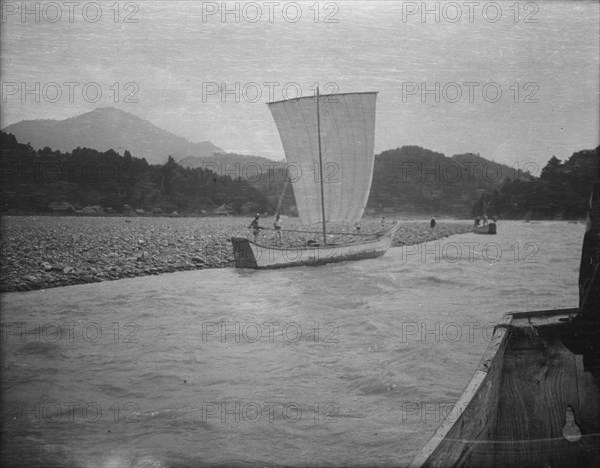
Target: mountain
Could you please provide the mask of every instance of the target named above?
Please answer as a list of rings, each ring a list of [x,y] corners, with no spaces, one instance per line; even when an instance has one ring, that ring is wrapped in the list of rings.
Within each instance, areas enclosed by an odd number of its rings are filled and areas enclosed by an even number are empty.
[[[517,163],[513,167],[485,159],[478,154],[467,153],[463,154],[453,155],[452,158],[458,165],[469,168],[470,176],[473,178],[478,175],[490,183],[494,184],[503,183],[506,178],[512,180],[519,179],[523,181],[528,181],[533,179],[533,175],[523,169],[531,169],[537,171],[537,165],[534,163],[526,163],[522,165],[522,170]]]
[[[78,116],[63,120],[26,120],[7,126],[3,131],[14,135],[18,141],[29,142],[34,149],[41,149],[46,147],[65,152],[69,152],[78,147],[92,148],[102,152],[112,148],[121,153],[127,150],[136,157],[144,158],[151,164],[164,164],[170,154],[176,160],[190,156],[199,157],[211,156],[215,153],[223,153],[222,149],[207,141],[196,143],[157,127],[151,123],[130,113],[111,107],[103,107]]]
[[[417,146],[405,146],[391,150],[385,151],[375,156],[373,181],[367,207],[376,212],[400,212],[408,214],[450,215],[469,217],[472,205],[486,192],[492,191],[500,187],[506,178],[511,179],[531,180],[531,176],[508,166],[494,162],[470,153],[451,157]]]

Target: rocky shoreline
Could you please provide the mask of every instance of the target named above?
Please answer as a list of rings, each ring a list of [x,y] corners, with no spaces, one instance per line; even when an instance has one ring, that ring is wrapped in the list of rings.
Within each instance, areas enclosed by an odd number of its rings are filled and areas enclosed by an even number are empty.
[[[25,291],[151,275],[177,271],[233,267],[234,259],[229,237],[249,235],[247,218],[154,218],[50,217],[2,217],[0,249],[1,262],[0,273],[0,292]],[[471,231],[471,223],[454,222],[438,223],[435,229],[429,229],[429,221],[402,221],[394,242],[395,246],[416,244]],[[305,239],[306,235],[285,234],[284,241],[287,245],[297,245]],[[363,225],[363,233],[378,229],[378,222],[374,220],[371,227]],[[291,220],[284,225],[284,229],[293,229],[295,223]],[[271,238],[273,233],[266,230],[264,236]],[[262,224],[268,225],[271,220],[267,218]]]

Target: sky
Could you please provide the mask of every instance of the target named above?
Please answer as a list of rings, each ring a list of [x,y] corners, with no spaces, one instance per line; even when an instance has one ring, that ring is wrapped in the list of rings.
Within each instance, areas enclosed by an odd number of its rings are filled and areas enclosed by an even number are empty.
[[[26,2],[2,0],[1,56],[2,104],[0,127],[29,119],[64,119],[106,106],[113,106],[132,113],[191,141],[210,141],[227,151],[283,159],[283,148],[266,102],[313,94],[318,83],[321,93],[378,91],[375,144],[375,153],[407,145],[417,145],[449,155],[472,152],[495,161],[536,172],[553,156],[563,160],[578,150],[595,148],[599,143],[600,6],[597,1],[485,2],[320,1],[230,2],[175,1]]]

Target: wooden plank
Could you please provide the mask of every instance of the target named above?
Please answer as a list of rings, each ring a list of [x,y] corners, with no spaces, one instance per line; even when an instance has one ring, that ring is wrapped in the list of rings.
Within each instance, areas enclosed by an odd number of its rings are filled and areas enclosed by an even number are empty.
[[[575,362],[577,378],[577,387],[580,405],[579,412],[575,412],[575,421],[581,431],[583,436],[580,442],[584,452],[584,466],[600,466],[600,384],[589,371],[585,373],[583,363],[583,356],[579,355],[575,357]]]
[[[504,368],[498,412],[496,432],[496,460],[494,466],[550,466],[573,467],[583,466],[583,454],[579,446],[567,441],[562,434],[568,407],[570,407],[576,415],[580,414],[579,397],[577,393],[575,359],[574,355],[564,347],[556,335],[547,336],[542,333],[532,347],[531,338],[524,333],[516,333],[511,336],[504,358]]]
[[[502,319],[498,324],[497,328],[495,328],[492,339],[483,354],[478,365],[477,369],[484,371],[487,371],[496,357],[500,348],[505,346],[505,342],[507,338],[507,328],[511,323],[513,319],[510,315],[504,315]]]

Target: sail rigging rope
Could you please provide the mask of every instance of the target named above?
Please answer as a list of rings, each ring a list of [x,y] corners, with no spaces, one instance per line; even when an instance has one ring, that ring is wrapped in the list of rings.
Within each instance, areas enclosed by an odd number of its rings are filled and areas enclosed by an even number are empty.
[[[280,196],[277,207],[275,213],[275,219],[277,216],[280,212],[284,197],[288,184],[290,179],[286,177],[286,178],[283,189]]]

